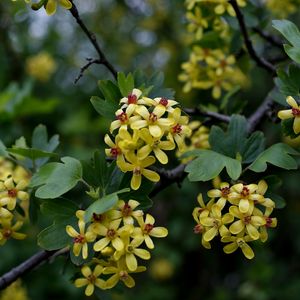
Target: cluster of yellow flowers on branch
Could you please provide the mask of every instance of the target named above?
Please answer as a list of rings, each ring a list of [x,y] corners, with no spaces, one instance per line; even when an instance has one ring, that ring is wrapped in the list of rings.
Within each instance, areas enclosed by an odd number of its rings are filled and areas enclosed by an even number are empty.
[[[227,244],[223,249],[225,253],[229,254],[240,248],[247,259],[253,259],[254,253],[248,243],[257,240],[264,242],[268,239],[267,229],[273,227],[277,227],[277,219],[270,216],[275,207],[275,203],[271,199],[264,196],[268,188],[267,184],[263,179],[257,184],[251,184],[247,185],[240,183],[230,186],[227,182],[222,182],[219,189],[209,190],[207,195],[212,199],[205,205],[201,193],[198,197],[198,201],[201,207],[196,207],[193,212],[193,217],[197,224],[194,228],[194,232],[202,235],[202,245],[209,250],[211,246],[210,242],[217,236],[220,236],[220,241]]]
[[[116,111],[116,120],[111,123],[110,130],[111,133],[117,132],[113,140],[108,134],[105,137],[105,143],[111,148],[105,149],[106,155],[117,160],[117,164],[122,172],[132,172],[131,188],[135,190],[139,189],[141,182],[143,176],[154,182],[158,182],[160,178],[158,173],[148,168],[158,160],[162,164],[168,164],[168,157],[164,151],[174,150],[177,146],[180,152],[185,148],[184,138],[192,133],[188,125],[188,116],[182,116],[182,112],[180,108],[176,106],[179,102],[162,97],[158,97],[153,99],[146,97],[142,97],[142,91],[135,89],[127,96],[121,99],[120,102],[121,108]]]
[[[59,5],[66,9],[71,9],[72,7],[72,2],[68,0],[41,0],[37,2],[36,2],[29,0],[25,0],[25,2],[31,4],[31,8],[34,10],[38,10],[43,7],[45,8],[46,12],[48,15],[52,15],[56,12],[57,8],[57,5]],[[11,0],[14,1],[18,1],[16,0]]]
[[[139,266],[137,258],[144,260],[149,260],[151,256],[149,251],[155,247],[152,238],[162,238],[167,236],[168,232],[166,228],[154,226],[155,220],[149,213],[144,217],[143,211],[136,209],[139,205],[139,201],[133,200],[125,201],[119,200],[116,207],[102,214],[93,214],[92,220],[87,223],[84,220],[85,212],[81,210],[77,211],[76,215],[78,219],[78,223],[79,231],[71,226],[67,226],[66,230],[69,236],[73,237],[73,250],[75,257],[81,254],[84,259],[88,259],[89,244],[93,243],[93,249],[96,253],[95,257],[89,265],[84,265],[81,271],[84,278],[78,278],[75,282],[76,287],[81,287],[86,286],[85,294],[89,296],[93,294],[95,286],[101,289],[111,289],[121,280],[127,287],[132,288],[136,283],[130,274],[135,273],[142,272],[147,269],[143,266]],[[95,265],[92,270],[90,264]],[[144,245],[148,249],[143,249]],[[103,274],[103,278],[98,277]]]
[[[186,16],[188,23],[187,30],[194,35],[191,42],[200,41],[200,45],[194,45],[188,61],[182,64],[183,73],[179,75],[179,79],[185,83],[183,90],[188,93],[191,89],[212,89],[212,94],[213,98],[217,99],[221,97],[223,91],[229,91],[236,86],[245,84],[245,77],[237,65],[235,57],[229,53],[229,48],[231,41],[231,34],[229,26],[221,16],[225,13],[235,17],[234,11],[229,1],[198,1],[192,0],[186,2],[188,11]],[[222,49],[211,45],[202,46],[201,41],[205,38],[205,34],[215,34],[222,44]],[[245,6],[246,2],[243,0],[237,2],[241,6]]]
[[[29,181],[29,175],[23,168],[19,166],[15,167],[13,163],[1,157],[0,160],[0,245],[4,245],[8,239],[12,238],[17,239],[24,239],[26,235],[18,232],[23,225],[23,220],[27,213],[29,204],[29,195],[26,189],[28,185]],[[17,210],[17,205],[24,212],[25,216],[20,215]]]

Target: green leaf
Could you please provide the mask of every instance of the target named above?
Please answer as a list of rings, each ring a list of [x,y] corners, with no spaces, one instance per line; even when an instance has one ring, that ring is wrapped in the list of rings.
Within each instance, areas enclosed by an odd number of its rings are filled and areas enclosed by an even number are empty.
[[[299,63],[300,65],[300,48],[297,48],[287,44],[284,44],[284,49],[287,54],[291,59],[297,63]]]
[[[298,66],[294,65],[290,65],[287,72],[285,72],[285,70],[280,69],[277,71],[278,77],[274,79],[276,85],[281,93],[286,97],[288,96],[299,97],[300,93],[299,94],[300,88],[300,83],[299,85],[300,79],[300,69]]]
[[[118,77],[117,79],[119,88],[121,93],[123,97],[127,97],[132,91],[134,88],[134,79],[132,74],[130,73],[126,76],[124,73],[120,72],[118,73]]]
[[[233,180],[237,180],[241,173],[241,162],[237,160],[213,151],[211,150],[197,150],[188,152],[183,156],[192,156],[196,155],[198,157],[192,161],[186,166],[185,171],[189,173],[188,177],[190,181],[208,181],[214,178],[219,175],[224,168],[226,168],[227,173]]]
[[[44,249],[48,250],[48,251],[61,249],[69,245],[72,239],[66,232],[66,226],[68,225],[75,226],[77,221],[76,215],[67,219],[63,219],[58,221],[56,221],[50,226],[41,231],[38,235],[38,245]]]
[[[42,204],[40,206],[41,211],[44,215],[49,216],[56,220],[61,219],[65,219],[75,215],[76,211],[78,210],[78,206],[73,202],[67,199],[63,198],[58,198],[60,199],[43,200]]]
[[[111,194],[105,196],[100,199],[97,200],[90,205],[87,209],[85,213],[85,220],[86,222],[90,222],[93,215],[93,213],[100,214],[101,214],[109,210],[116,205],[117,202],[119,198],[118,199],[118,194],[124,193],[129,191],[128,187],[125,189],[121,190]]]
[[[224,132],[221,128],[217,126],[212,126],[209,137],[209,142],[213,150],[226,156],[233,158],[241,157],[241,161],[244,163],[249,163],[253,161],[264,149],[264,137],[263,133],[259,132],[254,132],[248,139],[247,122],[244,116],[237,115],[232,115],[230,122],[227,132]]]
[[[110,102],[118,104],[122,96],[119,90],[119,89],[112,81],[108,80],[101,80],[99,81],[98,82],[98,86],[100,90],[103,95],[105,100]]]
[[[0,139],[0,156],[8,157],[6,156],[8,156],[8,152],[6,151],[6,147],[2,141]]]
[[[299,48],[300,46],[300,34],[299,30],[296,25],[292,22],[288,20],[273,20],[272,22],[272,26],[277,30],[294,46]]]
[[[16,154],[21,156],[26,157],[34,161],[35,160],[36,160],[39,158],[53,157],[57,157],[58,155],[55,153],[43,151],[38,149],[30,148],[27,149],[23,148],[7,148],[7,151],[12,154]]]
[[[118,109],[118,104],[114,102],[106,101],[98,97],[94,96],[92,96],[90,100],[93,106],[98,113],[104,117],[111,120],[114,119],[115,119],[115,113]]]
[[[71,157],[64,157],[60,160],[64,163],[51,163],[44,166],[32,177],[31,187],[35,187],[41,185],[37,190],[35,194],[37,198],[46,199],[52,199],[57,198],[64,194],[76,186],[78,182],[82,179],[82,168],[81,163],[77,160]]]
[[[283,143],[279,143],[272,146],[260,154],[256,159],[249,167],[249,169],[255,172],[264,172],[267,168],[267,162],[281,168],[289,170],[295,169],[299,168],[297,162],[291,155],[299,155],[300,153],[289,146]]]

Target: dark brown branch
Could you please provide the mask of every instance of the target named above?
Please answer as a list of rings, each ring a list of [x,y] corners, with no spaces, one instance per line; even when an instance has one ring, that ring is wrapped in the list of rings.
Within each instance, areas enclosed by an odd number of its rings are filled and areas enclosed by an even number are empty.
[[[276,71],[275,67],[263,58],[258,56],[254,48],[251,40],[249,36],[245,22],[244,17],[236,1],[237,0],[229,0],[228,2],[231,4],[236,14],[236,15],[244,41],[245,45],[250,56],[257,64],[259,67],[263,68],[269,72],[273,75],[275,75]]]
[[[99,56],[99,64],[101,64],[105,66],[116,79],[117,77],[117,72],[113,66],[107,59],[104,53],[100,47],[95,35],[91,32],[89,30],[86,26],[82,20],[80,16],[77,8],[73,1],[74,0],[71,0],[72,4],[72,9],[71,7],[70,12],[77,22],[83,31],[90,41],[93,46],[97,52]]]
[[[248,132],[250,133],[254,131],[257,127],[263,120],[267,113],[272,109],[273,99],[268,95],[262,103],[258,108],[248,119]]]
[[[37,253],[22,263],[18,266],[12,269],[8,272],[2,276],[0,278],[0,290],[3,290],[19,278],[21,277],[36,267],[37,267],[42,263],[50,259],[52,259],[56,257],[69,251],[68,247],[63,249],[55,251],[42,251]]]
[[[266,33],[259,28],[255,27],[254,26],[253,31],[256,33],[261,37],[272,45],[278,48],[283,51],[284,51],[283,44],[280,40],[273,36],[267,33]]]
[[[154,188],[149,195],[149,197],[153,197],[163,190],[169,186],[174,183],[176,183],[180,185],[182,181],[183,181],[187,174],[187,173],[183,172],[186,166],[185,164],[181,164],[171,170],[160,169],[154,170],[159,173],[160,177],[160,181],[154,186]]]
[[[74,81],[75,84],[83,77],[84,73],[91,65],[96,64],[101,64],[101,61],[98,59],[87,58],[88,63],[86,64],[82,67],[81,66],[80,72],[77,77]]]
[[[206,111],[206,112],[201,110],[198,108],[183,108],[184,112],[191,116],[199,116],[208,117],[212,119],[227,123],[231,122],[230,121],[230,116],[214,112]]]

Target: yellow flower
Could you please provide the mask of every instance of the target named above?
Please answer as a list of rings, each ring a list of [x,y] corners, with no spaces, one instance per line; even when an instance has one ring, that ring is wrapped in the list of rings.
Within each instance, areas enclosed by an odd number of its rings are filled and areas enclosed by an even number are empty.
[[[166,129],[167,128],[171,126],[174,122],[175,121],[169,118],[162,118],[162,117],[166,111],[166,107],[162,105],[159,105],[154,108],[153,112],[150,113],[146,107],[144,106],[139,106],[136,110],[136,112],[144,119],[132,122],[131,127],[134,130],[138,130],[147,126],[149,127],[150,134],[154,137],[156,138],[160,138],[164,133]]]
[[[131,241],[130,242],[130,238],[129,234],[124,234],[123,233],[122,238],[124,244],[124,248],[120,251],[116,251],[114,255],[114,259],[119,261],[122,256],[125,256],[125,260],[126,266],[127,267],[129,271],[136,271],[138,267],[138,263],[136,257],[136,256],[144,260],[149,260],[151,256],[149,251],[146,250],[138,247],[143,243],[144,239],[142,238],[136,238]]]
[[[140,120],[140,118],[141,117],[132,115],[133,114],[133,110],[132,112],[127,106],[127,108],[125,111],[125,112],[121,109],[117,110],[115,114],[117,120],[113,121],[110,126],[110,132],[112,132],[116,129],[117,129],[121,127],[121,129],[127,130],[128,126],[129,125],[138,120]]]
[[[186,116],[181,116],[181,112],[180,108],[175,108],[173,112],[170,114],[172,118],[173,120],[174,118],[174,123],[171,128],[170,132],[172,137],[175,141],[177,145],[180,152],[182,152],[185,146],[184,141],[185,137],[190,135],[191,134],[191,130],[187,124],[188,124],[188,117]]]
[[[251,209],[253,209],[254,201],[258,201],[263,199],[264,197],[256,192],[258,188],[258,185],[254,184],[246,185],[240,183],[232,186],[231,189],[232,192],[229,194],[228,198],[231,203],[239,206],[239,209],[241,213],[245,213],[250,212],[251,215]]]
[[[27,192],[23,191],[27,186],[27,182],[23,180],[22,179],[19,183],[15,184],[13,178],[11,177],[2,182],[0,182],[0,205],[2,206],[6,205],[8,210],[12,210],[14,209],[16,205],[17,199],[19,199],[22,201],[26,201],[29,199],[29,195]]]
[[[149,129],[145,128],[141,129],[139,134],[141,138],[146,144],[137,151],[137,155],[138,159],[142,160],[146,158],[153,151],[155,155],[159,162],[163,164],[167,164],[168,162],[168,157],[163,150],[167,151],[169,150],[173,150],[175,147],[175,143],[170,140],[171,139],[162,141],[160,138],[155,138],[150,134]]]
[[[143,272],[147,269],[143,266],[138,266],[136,270],[134,271],[130,271],[126,266],[124,259],[118,261],[116,266],[109,266],[104,268],[103,274],[113,274],[106,282],[106,288],[109,289],[113,288],[120,280],[129,288],[131,288],[135,286],[135,282],[133,278],[128,274],[132,273],[136,273]]]
[[[208,197],[213,198],[219,198],[217,202],[221,209],[223,209],[228,199],[228,197],[230,193],[231,192],[229,183],[225,182],[222,182],[220,185],[220,189],[214,189],[207,192]]]
[[[0,157],[0,180],[4,180],[8,178],[13,172],[13,167],[14,167],[13,163],[9,161],[2,157]]]
[[[296,135],[300,133],[300,107],[294,98],[290,96],[289,95],[286,99],[287,103],[292,107],[292,109],[286,110],[282,110],[278,112],[278,117],[283,120],[287,119],[294,118],[293,129]]]
[[[233,253],[235,251],[239,248],[240,248],[247,259],[253,259],[254,257],[254,253],[250,246],[246,243],[253,240],[252,239],[249,235],[244,236],[243,233],[242,233],[237,236],[228,236],[222,237],[221,241],[225,243],[229,243],[228,245],[224,246],[223,251],[227,254]]]
[[[78,224],[79,230],[79,232],[75,230],[72,226],[68,225],[66,227],[66,231],[69,236],[73,238],[73,252],[75,256],[79,256],[81,251],[82,251],[82,255],[83,259],[87,259],[88,255],[88,243],[93,242],[96,238],[96,236],[92,231],[88,230],[85,233],[85,223],[82,218],[79,218]]]
[[[120,140],[119,136],[117,135],[115,139],[116,141],[117,142],[113,142],[113,141],[107,133],[104,138],[105,143],[111,148],[107,149],[106,147],[105,152],[106,156],[111,157],[115,159],[117,159],[122,155],[122,151],[118,145]]]
[[[146,104],[143,98],[140,99],[142,93],[143,92],[138,89],[133,89],[131,93],[126,97],[124,97],[120,100],[120,104],[124,104],[121,107],[121,109],[128,108],[129,115],[130,114],[132,114],[139,105],[144,105]]]
[[[192,12],[187,12],[186,17],[189,23],[187,27],[187,30],[192,33],[195,33],[195,39],[198,40],[202,39],[203,35],[203,30],[208,27],[208,22],[202,15],[201,9],[198,7],[196,7],[194,13]]]
[[[228,3],[228,0],[220,0],[217,2],[221,2],[215,7],[215,13],[221,15],[227,12],[229,15],[234,16],[236,15],[234,10],[230,3]],[[237,4],[242,7],[246,6],[246,1],[244,0],[237,0]]]
[[[130,199],[127,203],[125,201],[121,200],[118,201],[117,205],[118,211],[113,215],[117,218],[122,218],[124,224],[127,225],[134,224],[134,219],[136,219],[139,217],[143,216],[143,211],[141,210],[135,210],[140,204],[138,201]]]
[[[6,288],[1,293],[0,300],[12,300],[10,299],[17,300],[29,300],[29,299],[26,288],[23,285],[22,287],[22,283],[20,279],[19,279],[13,283]]]
[[[126,159],[130,162],[121,161],[117,161],[117,164],[120,169],[124,172],[129,172],[127,171],[133,172],[132,178],[131,181],[131,188],[135,190],[139,189],[139,188],[141,184],[142,175],[144,176],[151,181],[156,182],[160,181],[160,175],[155,172],[146,168],[155,163],[155,159],[153,156],[149,156],[143,160],[139,160],[137,156],[132,152],[130,152],[126,155]]]
[[[58,4],[64,8],[67,9],[71,9],[72,7],[72,3],[68,0],[48,0],[45,7],[46,11],[48,15],[51,15],[55,13],[57,8],[57,4]]]
[[[21,240],[26,238],[26,234],[21,233],[17,232],[23,225],[23,222],[19,221],[17,221],[13,226],[12,223],[12,219],[8,218],[4,218],[0,219],[0,245],[4,245],[8,239],[13,238],[19,240]]]
[[[99,278],[98,278],[103,272],[103,268],[101,265],[97,265],[92,272],[91,268],[88,266],[83,266],[81,270],[82,275],[83,274],[84,278],[80,278],[76,279],[74,283],[77,288],[84,287],[82,286],[87,286],[85,290],[85,295],[87,296],[91,296],[94,292],[95,286],[101,289],[106,289],[106,284],[104,280]]]
[[[228,229],[225,225],[231,223],[234,219],[232,215],[229,213],[222,215],[221,209],[217,204],[213,204],[215,205],[212,205],[211,210],[209,214],[209,216],[202,216],[200,218],[200,224],[206,227],[206,231],[203,235],[203,239],[207,242],[209,242],[216,236],[220,233],[221,237],[231,234],[230,233]]]
[[[273,210],[273,208],[267,207],[264,214],[263,213],[259,211],[259,215],[263,217],[265,220],[265,225],[260,227],[259,229],[260,231],[260,239],[262,242],[266,242],[268,238],[268,234],[267,229],[270,228],[275,228],[277,225],[277,218],[271,218],[270,216]]]
[[[131,135],[127,130],[123,129],[120,129],[116,138],[117,139],[118,138],[119,140],[118,144],[124,154],[128,153],[130,151],[138,149],[141,145],[141,141],[139,139],[140,135],[138,130],[133,130],[133,132]]]
[[[168,235],[168,231],[166,228],[162,227],[154,227],[155,219],[149,214],[147,214],[145,219],[144,221],[143,217],[138,218],[138,222],[140,226],[140,228],[134,228],[133,235],[132,234],[133,237],[138,239],[142,238],[145,241],[146,245],[149,249],[153,249],[154,247],[153,241],[152,241],[151,237],[162,238],[167,236]]]
[[[230,213],[236,218],[239,219],[230,225],[229,230],[232,234],[238,234],[245,230],[246,230],[247,234],[254,240],[255,240],[259,239],[260,235],[258,229],[256,229],[266,224],[266,222],[264,218],[260,215],[260,211],[256,208],[253,209],[253,212],[249,213],[241,213],[238,207],[232,205],[229,209]]]
[[[113,247],[117,250],[121,251],[124,247],[124,244],[120,236],[121,233],[124,228],[119,228],[121,221],[121,219],[117,219],[110,222],[109,224],[105,225],[98,223],[97,222],[93,228],[94,232],[103,237],[98,241],[94,244],[94,251],[98,252],[102,250],[106,247],[111,243]]]

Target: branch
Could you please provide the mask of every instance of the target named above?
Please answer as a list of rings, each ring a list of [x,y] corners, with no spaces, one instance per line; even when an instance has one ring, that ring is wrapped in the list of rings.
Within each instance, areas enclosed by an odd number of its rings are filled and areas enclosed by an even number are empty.
[[[184,171],[186,164],[181,164],[171,170],[159,169],[154,170],[160,175],[160,180],[154,187],[154,188],[149,195],[149,197],[153,197],[160,192],[175,182],[180,185],[181,182],[183,181],[187,174]]]
[[[269,94],[258,108],[248,119],[248,131],[249,133],[253,132],[262,121],[265,116],[269,111],[272,108],[273,100],[270,96]]]
[[[263,68],[269,72],[273,75],[277,72],[276,71],[275,67],[263,58],[258,56],[254,48],[251,40],[249,36],[245,22],[244,17],[236,1],[237,0],[229,0],[228,2],[231,4],[236,14],[236,15],[244,41],[245,45],[250,56],[257,64],[259,67]]]
[[[53,259],[58,256],[66,253],[70,250],[68,248],[64,248],[59,250],[53,251],[42,251],[35,254],[25,261],[18,266],[12,269],[8,272],[2,276],[0,278],[0,290],[3,290],[19,278],[21,277],[36,267],[37,267],[42,263],[50,259]]]
[[[98,59],[87,58],[88,63],[86,64],[82,67],[81,66],[80,72],[77,77],[74,81],[75,84],[83,77],[84,73],[91,65],[96,64],[101,64],[101,61]]]
[[[191,116],[199,116],[208,117],[212,119],[227,123],[231,122],[230,121],[230,116],[214,112],[206,111],[208,112],[203,111],[198,108],[183,108],[184,112]]]
[[[78,24],[81,28],[90,41],[93,46],[97,52],[99,56],[99,60],[98,64],[101,64],[105,66],[116,79],[117,77],[117,72],[110,62],[107,59],[104,53],[101,49],[99,45],[95,35],[91,32],[89,30],[86,26],[82,20],[80,16],[77,8],[73,1],[74,0],[71,0],[72,4],[72,8],[69,10],[72,15],[76,20]]]
[[[273,36],[267,33],[266,33],[259,28],[255,27],[254,26],[253,31],[256,33],[261,37],[271,44],[272,45],[278,48],[283,51],[284,50],[283,45],[283,44],[280,40]]]

